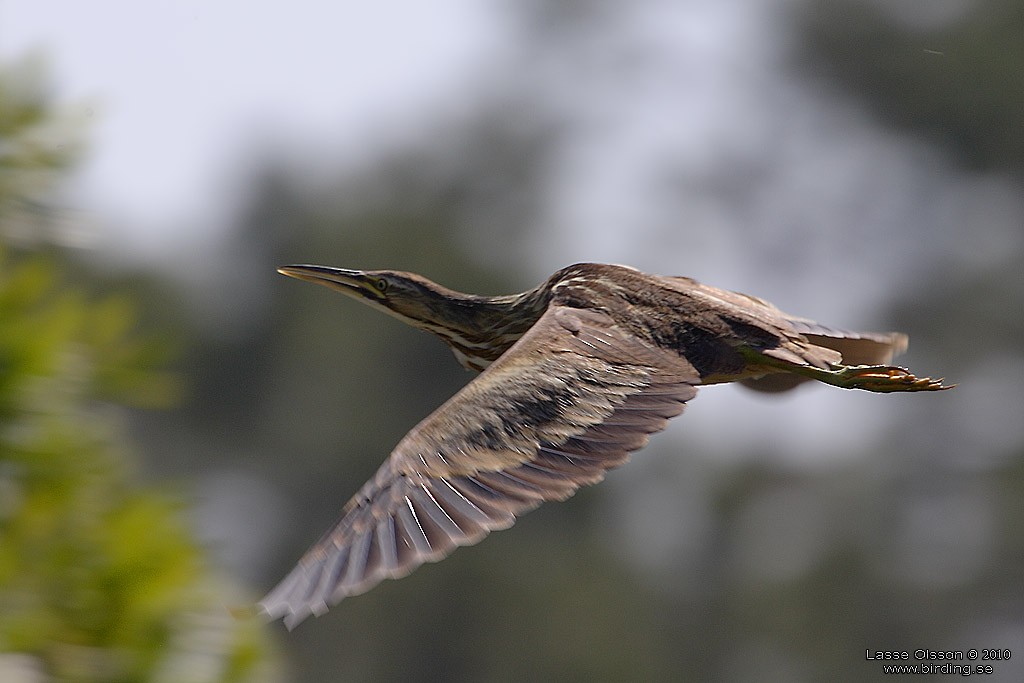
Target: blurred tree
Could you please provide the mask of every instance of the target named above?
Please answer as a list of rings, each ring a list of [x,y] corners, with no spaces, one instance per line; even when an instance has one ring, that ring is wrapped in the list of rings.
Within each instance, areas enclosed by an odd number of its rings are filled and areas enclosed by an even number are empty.
[[[56,230],[58,222],[53,220],[55,191],[68,168],[81,152],[82,144],[80,111],[70,108],[57,110],[49,101],[44,83],[45,67],[41,58],[35,55],[10,66],[0,64],[0,187],[0,239],[21,244],[59,243],[62,237]]]
[[[1024,127],[1019,124],[1024,105],[1024,81],[1019,76],[1024,59],[1024,6],[1016,0],[988,0],[972,3],[897,3],[869,0],[804,3],[798,16],[803,30],[801,70],[817,78],[823,72],[860,95],[882,121],[920,135],[947,149],[955,159],[974,168],[1008,170],[1019,176],[1024,170]]]
[[[259,622],[232,617],[224,602],[245,603],[237,588],[211,570],[183,518],[183,508],[174,494],[137,485],[117,404],[164,408],[179,398],[178,378],[164,370],[169,347],[154,335],[137,330],[137,306],[128,294],[90,295],[84,282],[71,282],[64,273],[85,271],[57,248],[49,209],[55,189],[78,149],[74,131],[62,125],[42,87],[38,69],[19,65],[0,70],[0,680],[14,681],[250,681],[274,675],[266,638]]]

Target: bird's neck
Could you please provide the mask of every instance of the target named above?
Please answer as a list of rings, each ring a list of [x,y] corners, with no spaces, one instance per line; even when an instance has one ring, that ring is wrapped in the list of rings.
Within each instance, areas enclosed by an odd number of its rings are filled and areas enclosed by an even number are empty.
[[[482,371],[507,350],[534,325],[546,309],[550,298],[550,288],[545,284],[520,294],[494,297],[457,294],[452,303],[452,311],[457,311],[449,325],[430,330],[448,343],[459,362],[466,368]]]

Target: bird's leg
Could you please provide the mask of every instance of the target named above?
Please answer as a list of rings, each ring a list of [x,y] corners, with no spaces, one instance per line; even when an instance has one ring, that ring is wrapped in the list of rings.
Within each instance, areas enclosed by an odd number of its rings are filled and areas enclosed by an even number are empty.
[[[808,366],[799,366],[792,368],[792,371],[840,388],[859,389],[875,392],[899,392],[932,391],[949,389],[953,386],[943,386],[943,378],[935,379],[927,377],[919,378],[906,369],[898,366],[874,365],[848,366],[838,365],[826,370]]]
[[[796,374],[841,388],[852,389],[860,389],[875,392],[902,392],[933,391],[949,389],[956,385],[946,386],[942,384],[944,378],[934,379],[927,377],[919,378],[905,368],[885,365],[860,365],[852,366],[837,364],[825,369],[768,356],[752,349],[746,349],[740,351],[752,365],[768,366],[780,370]]]

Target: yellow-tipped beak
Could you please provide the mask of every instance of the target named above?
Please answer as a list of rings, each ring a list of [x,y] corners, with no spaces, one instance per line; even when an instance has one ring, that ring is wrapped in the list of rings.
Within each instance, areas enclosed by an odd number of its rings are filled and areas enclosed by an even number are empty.
[[[366,274],[362,271],[314,265],[288,265],[277,268],[278,272],[284,275],[308,282],[319,284],[352,296],[372,296],[377,299],[379,294]]]

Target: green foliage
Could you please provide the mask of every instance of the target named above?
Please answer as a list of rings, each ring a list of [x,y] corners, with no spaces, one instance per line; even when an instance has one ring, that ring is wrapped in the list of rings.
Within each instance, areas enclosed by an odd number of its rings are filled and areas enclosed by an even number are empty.
[[[53,252],[52,192],[78,150],[68,127],[53,112],[33,64],[0,69],[0,681],[249,681],[273,676],[262,626],[253,619],[234,617],[224,603],[250,600],[210,570],[185,521],[181,502],[170,492],[139,486],[133,477],[119,406],[167,407],[182,395],[178,378],[164,369],[173,348],[162,338],[139,332],[140,310],[132,297],[116,292],[99,297],[68,276],[77,268],[59,253],[25,253],[24,246]]]
[[[166,404],[179,393],[175,379],[151,365],[158,346],[133,334],[133,307],[122,295],[96,301],[60,285],[54,259],[35,257],[0,261],[0,472],[0,651],[30,653],[55,680],[159,680],[162,671],[177,670],[181,680],[247,680],[262,662],[259,627],[233,618],[215,598],[219,590],[182,519],[179,501],[165,492],[141,489],[133,483],[112,406],[95,401],[98,396],[146,405]],[[187,636],[199,623],[219,635],[220,648],[208,653],[218,663],[202,674],[182,668],[194,645]]]
[[[52,236],[54,226],[46,220],[53,212],[52,191],[81,152],[82,145],[80,132],[83,115],[88,116],[88,110],[67,109],[56,111],[49,99],[44,76],[44,61],[38,58],[30,57],[11,65],[0,64],[0,238],[34,242],[45,236]]]

